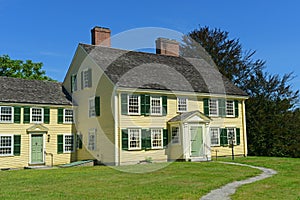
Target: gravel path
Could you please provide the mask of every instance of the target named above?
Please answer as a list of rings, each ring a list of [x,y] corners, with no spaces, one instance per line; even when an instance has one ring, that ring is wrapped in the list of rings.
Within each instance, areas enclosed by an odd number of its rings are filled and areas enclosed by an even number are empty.
[[[237,188],[242,185],[247,184],[264,179],[272,176],[277,173],[275,170],[267,168],[254,166],[243,164],[227,162],[222,162],[220,163],[228,164],[244,166],[253,168],[261,170],[263,172],[259,175],[245,180],[239,181],[235,181],[226,185],[221,187],[221,188],[213,190],[209,193],[201,198],[199,199],[202,200],[231,200],[230,195],[234,194]]]

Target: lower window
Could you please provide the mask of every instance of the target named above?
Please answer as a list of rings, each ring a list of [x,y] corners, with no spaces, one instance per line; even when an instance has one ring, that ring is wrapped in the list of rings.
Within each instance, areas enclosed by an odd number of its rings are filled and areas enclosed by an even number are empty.
[[[180,143],[179,136],[179,127],[172,127],[171,132],[171,140],[172,144],[179,144]]]
[[[74,136],[72,135],[64,135],[64,153],[73,152],[74,150]]]
[[[219,132],[219,128],[210,128],[211,144],[211,146],[218,146],[220,145]]]
[[[96,129],[91,129],[89,130],[88,143],[88,149],[93,151],[96,150]]]
[[[162,142],[163,136],[162,129],[151,129],[151,145],[152,149],[164,148],[163,147],[163,140]]]
[[[141,129],[128,129],[128,136],[129,148],[127,149],[132,150],[137,149],[141,149]]]
[[[13,136],[11,135],[1,135],[0,138],[0,156],[8,156],[13,155]]]

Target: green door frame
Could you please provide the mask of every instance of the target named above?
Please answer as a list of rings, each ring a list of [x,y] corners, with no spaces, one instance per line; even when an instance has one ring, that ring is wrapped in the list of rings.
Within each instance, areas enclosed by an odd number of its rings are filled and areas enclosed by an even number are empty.
[[[31,139],[30,154],[30,163],[33,164],[43,164],[44,162],[44,135],[40,133],[38,134],[30,134],[31,136],[30,141]]]

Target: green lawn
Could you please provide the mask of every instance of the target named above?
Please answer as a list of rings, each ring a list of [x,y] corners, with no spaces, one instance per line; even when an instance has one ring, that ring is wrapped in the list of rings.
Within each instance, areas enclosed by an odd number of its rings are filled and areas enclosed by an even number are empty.
[[[225,165],[220,163],[212,162],[193,163],[185,162],[177,162],[164,167],[165,164],[154,164],[127,166],[122,166],[115,169],[108,167],[101,166],[91,167],[84,167],[44,170],[29,170],[7,171],[0,171],[0,199],[97,199],[197,199],[213,189],[235,180],[239,180],[259,174],[260,171],[239,166]],[[127,173],[121,171],[128,171],[141,172],[152,167],[162,169],[148,173]]]
[[[66,168],[62,169],[40,170],[32,170],[0,171],[0,199],[90,199],[197,199],[212,190],[233,181],[245,179],[261,173],[259,170],[245,167],[224,164],[216,162],[205,162],[199,163],[181,162],[177,162],[168,165],[164,164],[150,164],[144,165],[124,166],[112,168],[103,166]],[[271,168],[277,170],[278,174],[270,178],[254,183],[240,187],[233,196],[233,199],[300,199],[300,159],[279,158],[249,157],[247,158],[236,158],[235,162],[243,163]],[[128,171],[139,172],[150,171],[156,169],[160,169],[147,173],[128,173]],[[227,161],[231,161],[230,158],[220,159],[218,160]]]
[[[285,158],[263,157],[249,157],[245,158],[238,158],[234,161],[241,163],[264,167],[271,168],[277,171],[279,173],[272,177],[247,185],[240,187],[237,191],[232,197],[232,199],[239,199],[243,200],[247,199],[264,200],[268,199],[289,200],[300,200],[300,158]],[[227,161],[232,161],[229,159],[224,159]]]

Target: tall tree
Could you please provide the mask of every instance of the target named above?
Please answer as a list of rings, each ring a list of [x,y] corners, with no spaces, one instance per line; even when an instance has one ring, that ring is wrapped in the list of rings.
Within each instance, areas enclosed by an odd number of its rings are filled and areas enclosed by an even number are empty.
[[[280,156],[288,156],[299,157],[300,155],[296,153],[298,148],[296,144],[300,143],[299,137],[300,131],[299,126],[295,125],[295,120],[299,119],[299,109],[295,110],[299,97],[299,91],[293,91],[290,82],[292,78],[292,73],[283,75],[282,77],[278,75],[274,75],[264,72],[265,67],[265,61],[258,59],[253,59],[255,51],[244,51],[238,39],[229,39],[229,33],[218,29],[211,29],[208,27],[199,27],[183,37],[183,44],[181,47],[181,55],[191,57],[201,57],[210,63],[214,62],[219,71],[239,87],[249,94],[250,98],[246,103],[246,111],[249,155]],[[208,53],[203,52],[203,47]]]
[[[46,74],[46,73],[42,68],[43,64],[41,63],[35,63],[30,60],[26,60],[25,62],[21,60],[13,60],[7,55],[2,55],[4,56],[0,56],[0,76],[16,77],[17,78],[30,79],[45,80],[49,80],[53,81],[54,80],[44,74]]]

